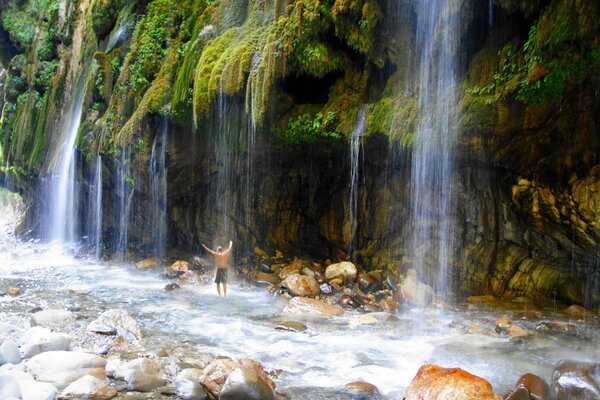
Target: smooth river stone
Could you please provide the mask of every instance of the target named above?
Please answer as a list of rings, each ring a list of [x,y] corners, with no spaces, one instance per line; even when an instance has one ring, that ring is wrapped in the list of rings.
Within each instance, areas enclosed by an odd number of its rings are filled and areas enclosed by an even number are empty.
[[[54,384],[58,389],[63,389],[76,380],[86,375],[92,375],[101,378],[105,378],[105,370],[106,360],[99,356],[92,354],[80,352],[58,351],[49,351],[37,355],[26,362],[26,366],[27,372],[31,373],[38,381],[46,382]]]
[[[71,323],[76,319],[74,314],[71,311],[50,309],[46,310],[39,311],[33,314],[31,318],[31,322],[33,326],[40,326],[52,329],[61,328],[65,327]]]
[[[285,309],[285,311],[293,313],[300,313],[333,316],[342,315],[344,312],[342,308],[336,305],[327,304],[315,299],[302,297],[293,297],[288,303]]]
[[[297,332],[304,331],[307,329],[306,325],[302,323],[294,321],[285,321],[276,326],[275,329],[281,330],[285,330]]]

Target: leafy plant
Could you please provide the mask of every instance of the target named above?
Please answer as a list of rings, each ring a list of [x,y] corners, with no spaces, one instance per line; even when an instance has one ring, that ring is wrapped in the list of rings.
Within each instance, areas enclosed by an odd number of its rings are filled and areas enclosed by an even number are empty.
[[[289,143],[312,143],[321,140],[332,140],[337,141],[342,139],[342,135],[335,130],[337,116],[335,112],[328,112],[325,116],[320,112],[314,115],[306,113],[302,114],[288,122],[287,129],[277,132],[279,136]]]

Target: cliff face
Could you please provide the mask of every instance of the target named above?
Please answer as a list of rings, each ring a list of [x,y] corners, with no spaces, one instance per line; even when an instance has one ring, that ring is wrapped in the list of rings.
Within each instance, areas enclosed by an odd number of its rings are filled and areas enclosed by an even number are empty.
[[[3,109],[0,136],[4,182],[27,192],[31,205],[26,228],[42,230],[45,208],[42,182],[60,153],[65,118],[80,79],[84,80],[83,112],[77,143],[80,237],[98,231],[107,251],[155,254],[160,237],[166,238],[166,247],[197,251],[200,241],[235,239],[239,257],[250,254],[254,246],[322,258],[353,258],[366,268],[383,268],[398,274],[411,267],[416,253],[426,254],[423,280],[437,276],[436,234],[423,239],[417,247],[409,238],[417,225],[445,218],[453,246],[447,251],[450,284],[457,295],[487,293],[596,304],[600,275],[596,262],[600,202],[595,200],[599,183],[598,136],[600,108],[600,6],[594,1],[495,1],[490,5],[466,0],[453,2],[449,15],[461,24],[457,32],[458,102],[451,111],[456,118],[450,211],[442,216],[434,210],[418,223],[411,218],[411,157],[419,114],[416,3],[366,0],[336,1],[161,1],[127,3],[119,0],[61,1],[1,2],[3,82]],[[366,123],[362,135],[355,220],[351,219],[349,142],[362,104],[366,104]],[[166,205],[166,235],[154,234]],[[17,21],[27,20],[32,34],[23,36]],[[165,196],[156,191],[161,182],[167,183]],[[101,213],[90,213],[95,200]]]

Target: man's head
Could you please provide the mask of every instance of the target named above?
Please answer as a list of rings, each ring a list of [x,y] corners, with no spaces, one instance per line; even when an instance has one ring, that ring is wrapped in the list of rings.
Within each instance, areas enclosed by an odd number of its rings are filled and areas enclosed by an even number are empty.
[[[224,249],[220,246],[219,245],[216,249],[217,252],[222,252],[223,250]]]

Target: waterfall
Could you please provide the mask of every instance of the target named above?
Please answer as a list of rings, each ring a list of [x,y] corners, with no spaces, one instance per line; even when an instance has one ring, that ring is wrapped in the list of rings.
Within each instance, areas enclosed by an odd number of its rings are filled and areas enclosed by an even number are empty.
[[[453,129],[455,125],[451,110],[456,106],[456,73],[458,37],[457,31],[458,23],[457,13],[459,9],[456,1],[420,0],[417,7],[417,30],[416,43],[419,81],[418,98],[419,116],[416,129],[411,162],[411,243],[414,254],[413,266],[420,277],[426,279],[438,292],[445,293],[447,289],[448,265],[453,246],[449,222],[454,195],[452,186],[454,134]]]
[[[167,222],[167,144],[168,122],[167,117],[162,117],[160,127],[160,134],[155,136],[151,151],[149,171],[152,210],[151,214],[150,227],[152,234],[152,240],[155,256],[161,259],[165,257],[166,244]]]
[[[94,176],[92,182],[90,192],[90,213],[88,226],[90,226],[89,232],[90,244],[94,246],[96,259],[100,259],[102,254],[102,189],[102,156],[98,154],[95,160]]]
[[[75,241],[76,229],[78,218],[78,194],[76,188],[76,141],[80,125],[84,96],[85,68],[80,74],[77,80],[71,105],[66,120],[66,130],[62,144],[57,148],[54,167],[52,168],[48,196],[49,201],[48,216],[49,223],[46,232],[47,238],[65,243],[71,243]]]
[[[358,189],[359,167],[359,161],[361,141],[361,137],[364,132],[366,125],[366,105],[361,105],[358,111],[355,125],[351,134],[350,149],[350,183],[349,187],[348,214],[349,236],[348,247],[347,251],[348,257],[352,258],[352,255],[356,247],[357,216],[358,202]]]
[[[116,179],[117,185],[117,190],[115,194],[116,198],[116,220],[118,224],[116,247],[116,256],[117,260],[123,261],[128,248],[129,238],[128,234],[131,203],[134,192],[134,182],[130,174],[130,161],[125,148],[121,150],[120,162],[117,167],[117,175]]]
[[[488,29],[491,31],[493,24],[494,15],[493,14],[493,0],[489,0],[488,7]]]

